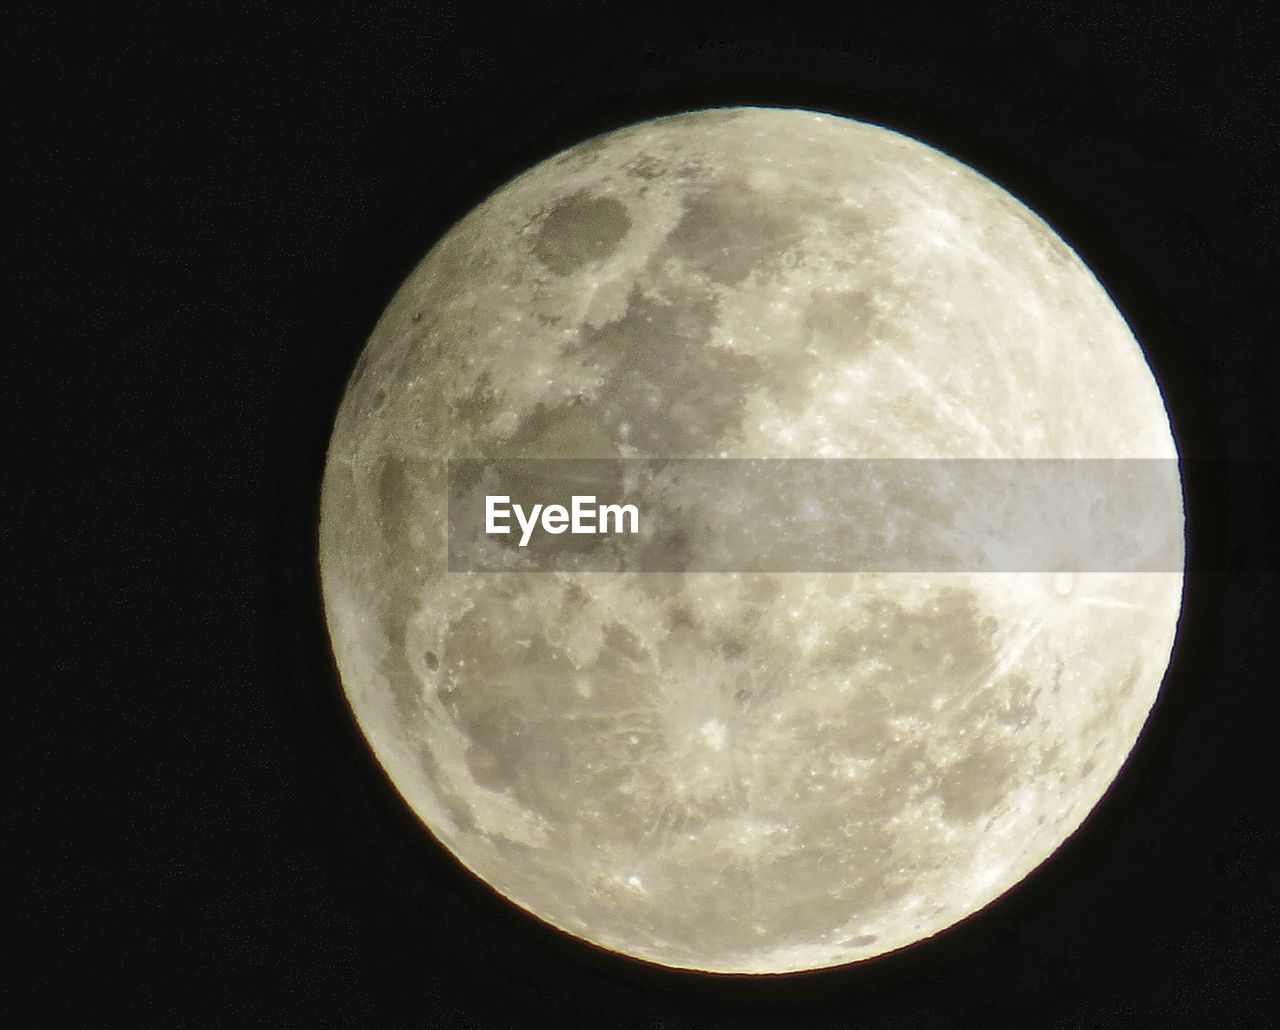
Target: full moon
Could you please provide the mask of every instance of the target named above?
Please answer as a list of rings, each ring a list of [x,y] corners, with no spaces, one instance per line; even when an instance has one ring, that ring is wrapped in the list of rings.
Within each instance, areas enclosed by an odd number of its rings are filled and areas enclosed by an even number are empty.
[[[1163,397],[1130,328],[1088,268],[1045,222],[991,180],[927,145],[878,126],[812,111],[732,107],[656,119],[586,141],[530,169],[485,200],[439,240],[395,294],[362,352],[335,420],[322,487],[318,554],[326,616],[341,683],[360,728],[390,781],[438,842],[497,893],[563,932],[617,953],[665,966],[723,973],[783,973],[862,961],[927,939],[988,905],[1043,863],[1081,824],[1123,767],[1155,700],[1170,657],[1182,596],[1182,510],[1177,502],[1178,567],[1164,571],[451,571],[448,559],[448,462],[454,458],[1177,459]]]

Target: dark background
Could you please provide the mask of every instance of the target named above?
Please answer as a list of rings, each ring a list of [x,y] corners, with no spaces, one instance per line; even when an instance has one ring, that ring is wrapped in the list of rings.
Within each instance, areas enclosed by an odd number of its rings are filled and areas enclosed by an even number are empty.
[[[8,823],[19,905],[7,997],[37,1004],[41,1023],[197,1025],[520,1026],[1263,1026],[1276,1020],[1274,970],[1280,967],[1275,786],[1277,575],[1276,500],[1277,87],[1262,5],[978,5],[959,10],[899,2],[820,9],[808,5],[540,4],[505,13],[496,5],[356,5],[341,14],[280,5],[268,13],[214,3],[23,17],[10,23],[9,156],[14,362],[5,378],[17,446],[3,473],[2,547],[16,563],[9,684],[16,743]],[[662,972],[583,947],[498,903],[429,842],[367,756],[340,697],[319,609],[312,538],[326,433],[347,375],[382,304],[439,233],[511,174],[585,136],[648,116],[715,103],[810,106],[883,122],[951,152],[1009,187],[1058,228],[1101,276],[1149,351],[1186,454],[1193,575],[1165,694],[1128,769],[1094,816],[1052,863],[992,908],[926,945],[839,972],[749,982]]]

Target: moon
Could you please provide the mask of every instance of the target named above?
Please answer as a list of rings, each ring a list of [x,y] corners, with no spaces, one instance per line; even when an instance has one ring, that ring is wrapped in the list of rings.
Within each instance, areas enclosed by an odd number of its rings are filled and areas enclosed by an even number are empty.
[[[1177,459],[1168,414],[1140,347],[1101,284],[1052,228],[999,186],[957,160],[886,128],[807,110],[730,107],[660,118],[591,139],[535,166],[486,199],[441,238],[394,295],[362,352],[335,420],[321,492],[318,563],[333,652],[350,709],[387,776],[430,833],[467,869],[533,916],[598,947],[662,966],[722,973],[783,973],[853,963],[921,942],[985,907],[1046,861],[1081,824],[1123,767],[1156,698],[1170,657],[1182,598],[1183,566],[1160,572],[450,572],[447,560],[448,460],[456,458]]]

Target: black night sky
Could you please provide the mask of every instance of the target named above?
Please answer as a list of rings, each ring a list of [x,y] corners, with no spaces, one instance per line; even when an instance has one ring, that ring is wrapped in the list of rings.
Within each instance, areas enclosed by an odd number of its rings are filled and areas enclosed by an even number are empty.
[[[1110,1027],[1274,1025],[1280,948],[1275,787],[1278,573],[1276,445],[1280,376],[1277,38],[1263,29],[1263,5],[984,4],[930,9],[909,1],[872,4],[698,4],[358,4],[344,10],[197,4],[23,16],[8,29],[11,286],[17,318],[5,378],[18,455],[1,476],[0,540],[16,571],[9,639],[15,779],[8,825],[19,901],[7,995],[44,1025],[554,1027]],[[929,943],[843,971],[750,981],[658,971],[581,946],[502,904],[431,843],[382,778],[345,709],[322,625],[313,537],[326,435],[346,378],[385,300],[440,233],[512,174],[584,137],[653,115],[730,102],[812,107],[884,123],[948,151],[1008,187],[1056,227],[1100,276],[1143,342],[1165,391],[1186,465],[1192,572],[1176,651],[1162,699],[1128,768],[1090,821],[1050,864],[993,907]]]

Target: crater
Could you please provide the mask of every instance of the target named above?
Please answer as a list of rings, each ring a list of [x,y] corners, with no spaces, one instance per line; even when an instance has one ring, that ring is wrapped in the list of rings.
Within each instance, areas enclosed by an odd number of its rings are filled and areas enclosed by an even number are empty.
[[[631,228],[631,220],[624,205],[612,197],[594,197],[585,191],[579,191],[555,204],[541,221],[533,247],[534,254],[549,270],[561,275],[567,275],[589,263],[601,261],[612,255]]]
[[[667,170],[667,162],[660,158],[649,154],[644,154],[630,162],[625,167],[626,174],[631,177],[649,180],[663,176]]]

